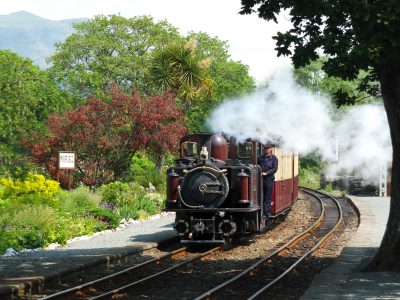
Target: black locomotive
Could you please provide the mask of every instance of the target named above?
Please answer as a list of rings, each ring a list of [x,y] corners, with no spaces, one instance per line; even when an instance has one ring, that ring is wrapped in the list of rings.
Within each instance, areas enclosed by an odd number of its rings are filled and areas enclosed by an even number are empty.
[[[265,225],[261,218],[262,214],[262,183],[261,170],[257,163],[257,158],[261,153],[262,146],[258,141],[249,140],[243,143],[236,143],[233,139],[227,140],[222,134],[204,133],[199,133],[183,137],[180,142],[180,158],[176,160],[175,165],[167,170],[167,194],[166,211],[176,212],[176,219],[174,228],[182,242],[222,242],[236,234],[245,234],[251,232],[257,232],[263,229]],[[273,197],[276,198],[276,190]]]

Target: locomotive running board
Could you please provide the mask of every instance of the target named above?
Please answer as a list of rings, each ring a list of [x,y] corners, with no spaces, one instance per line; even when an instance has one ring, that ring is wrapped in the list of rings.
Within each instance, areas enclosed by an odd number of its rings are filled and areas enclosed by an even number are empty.
[[[171,208],[165,209],[162,211],[167,212],[252,212],[256,211],[260,209],[260,206],[256,205],[258,206],[253,206],[245,208]]]

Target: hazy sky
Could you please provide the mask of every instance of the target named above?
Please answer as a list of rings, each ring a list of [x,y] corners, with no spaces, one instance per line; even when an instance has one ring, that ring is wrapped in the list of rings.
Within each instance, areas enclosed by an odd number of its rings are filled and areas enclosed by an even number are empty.
[[[125,17],[131,17],[141,15],[149,15],[158,20],[165,19],[184,34],[190,31],[203,31],[212,36],[217,36],[222,40],[228,41],[230,54],[234,60],[239,60],[250,67],[250,73],[259,83],[270,77],[277,70],[291,63],[288,58],[277,58],[274,48],[275,44],[271,37],[279,30],[286,30],[290,23],[283,18],[279,25],[259,19],[256,15],[244,16],[237,14],[241,6],[240,0],[62,0],[1,0],[0,9],[0,14],[6,14],[21,10],[25,10],[45,18],[55,20],[84,17],[92,17],[98,14],[119,14]]]

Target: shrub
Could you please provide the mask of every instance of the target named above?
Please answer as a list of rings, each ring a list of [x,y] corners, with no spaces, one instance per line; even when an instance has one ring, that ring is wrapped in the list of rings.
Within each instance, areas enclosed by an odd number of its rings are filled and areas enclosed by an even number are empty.
[[[306,169],[300,169],[299,172],[299,185],[302,186],[317,189],[320,187],[320,174],[318,173],[313,172],[312,170]]]
[[[163,194],[157,193],[149,193],[144,196],[148,201],[150,201],[156,205],[158,209],[160,209],[164,206],[165,200],[165,198]]]
[[[58,242],[63,233],[60,232],[60,228],[66,230],[65,224],[61,224],[56,215],[55,211],[50,207],[42,205],[22,205],[15,208],[15,211],[2,216],[1,222],[2,226],[0,237],[0,249],[4,250],[5,248],[10,247],[17,249],[42,247],[50,243]]]
[[[101,222],[103,226],[99,226],[104,228],[98,228],[98,230],[100,230],[117,227],[119,224],[121,219],[119,215],[111,210],[97,207],[99,208],[95,208],[88,210],[87,215],[89,214],[95,218],[93,219],[95,219]]]
[[[141,196],[137,197],[137,207],[139,211],[143,211],[148,213],[150,214],[154,214],[158,212],[159,210],[159,206],[158,208],[157,202],[150,198],[145,196]]]
[[[156,190],[161,192],[165,190],[166,186],[166,177],[164,173],[156,169],[146,169],[148,170],[143,170],[142,174],[137,176],[134,176],[134,180],[140,184],[142,186],[149,187],[150,182],[156,189]]]
[[[7,198],[15,199],[21,196],[26,195],[33,194],[37,194],[48,197],[52,197],[60,190],[59,183],[53,180],[48,180],[42,175],[29,173],[24,180],[18,179],[12,180],[14,179],[1,178],[0,183],[3,187],[0,192],[1,192],[0,197],[4,199]]]
[[[320,172],[324,169],[325,165],[321,158],[319,154],[315,152],[316,153],[311,153],[300,157],[299,166],[299,184],[306,187],[318,189],[320,186],[321,175]]]
[[[130,171],[133,176],[140,176],[143,172],[143,170],[147,170],[156,168],[156,167],[155,163],[151,160],[149,156],[147,155],[142,151],[140,151],[135,154],[132,159],[132,163],[130,167]]]
[[[124,183],[116,181],[102,186],[99,191],[102,199],[105,203],[115,205],[113,206],[121,207],[125,205],[129,205],[133,200],[133,198],[139,195],[145,195],[145,189],[137,183],[133,182],[134,183]]]
[[[158,213],[160,210],[159,200],[162,196],[161,195],[157,196],[159,194],[153,193],[152,194],[142,195],[135,195],[129,198],[129,203],[125,205],[118,209],[118,213],[119,213],[121,217],[127,218],[138,219],[145,219],[150,215]]]
[[[92,97],[83,105],[74,110],[61,114],[55,114],[48,117],[47,124],[49,128],[49,136],[38,133],[32,135],[32,140],[25,143],[25,147],[29,149],[38,162],[45,165],[51,176],[56,177],[56,161],[55,152],[67,148],[72,148],[80,154],[78,163],[80,167],[74,174],[74,182],[80,182],[90,186],[97,187],[112,180],[125,178],[129,172],[132,155],[136,152],[145,149],[152,151],[166,151],[174,149],[181,136],[185,131],[182,114],[176,103],[175,97],[171,93],[165,92],[160,95],[155,95],[144,99],[138,91],[132,89],[132,93],[126,94],[115,85],[107,95],[108,100]],[[66,178],[62,176],[60,180],[66,185]]]
[[[83,187],[83,186],[68,192],[64,191],[58,194],[61,200],[61,206],[63,210],[75,214],[81,214],[85,212],[90,209],[99,207],[100,201],[101,201],[98,195],[90,191],[89,187]]]
[[[129,189],[129,185],[130,184],[117,181],[104,185],[102,185],[99,190],[101,197],[101,199],[105,202],[109,204],[118,205],[122,204],[124,195]]]
[[[163,171],[157,170],[155,163],[151,160],[149,156],[141,152],[134,155],[132,160],[131,171],[130,169],[131,174],[130,179],[136,182],[140,185],[144,187],[149,187],[149,182],[159,191],[165,191],[166,181],[166,177]]]
[[[139,212],[136,207],[132,207],[131,205],[123,205],[123,206],[117,209],[117,211],[118,213],[121,218],[125,218],[127,220],[131,218],[134,219],[139,219]]]
[[[101,199],[97,194],[93,192],[87,187],[82,186],[72,191],[60,194],[61,199],[61,206],[63,211],[67,212],[76,218],[91,218],[99,222],[93,225],[90,221],[88,224],[92,231],[97,231],[109,228],[114,228],[119,225],[120,218],[116,212],[114,212],[110,209],[100,207]]]

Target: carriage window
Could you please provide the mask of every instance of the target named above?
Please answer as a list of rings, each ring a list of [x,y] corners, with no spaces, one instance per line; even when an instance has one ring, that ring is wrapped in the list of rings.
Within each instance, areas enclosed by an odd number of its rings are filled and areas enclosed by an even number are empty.
[[[261,156],[263,153],[263,151],[262,144],[258,142],[257,145],[257,157]]]
[[[183,142],[181,146],[182,156],[185,157],[196,157],[198,153],[197,148],[197,144],[196,142],[192,142],[186,141],[187,142]]]
[[[241,158],[250,158],[252,155],[252,148],[253,146],[251,142],[245,142],[247,143],[242,143],[238,144],[238,157]]]

